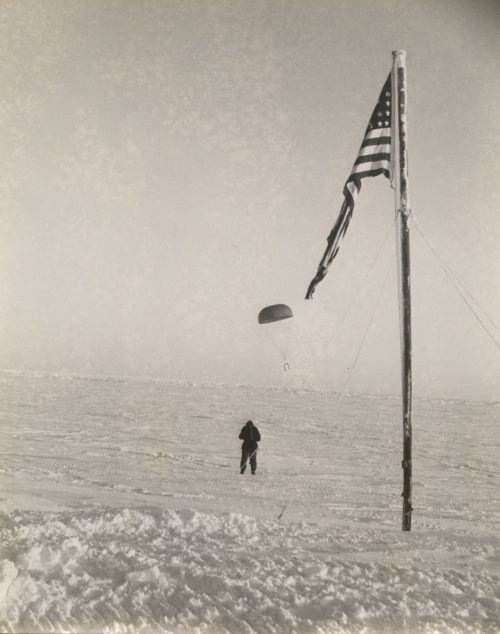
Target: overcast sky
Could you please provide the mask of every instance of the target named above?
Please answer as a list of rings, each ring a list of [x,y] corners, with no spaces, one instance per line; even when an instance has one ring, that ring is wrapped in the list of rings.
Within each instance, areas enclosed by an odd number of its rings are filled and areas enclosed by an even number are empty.
[[[439,254],[495,322],[500,325],[499,56],[500,2],[481,0],[300,0],[129,1],[125,0],[2,0],[0,7],[1,106],[0,363],[3,368],[205,381],[286,385],[341,390],[349,376],[348,390],[397,394],[400,388],[400,371],[393,193],[384,177],[365,181],[347,234],[339,254],[312,301],[303,300],[342,202],[342,190],[396,49],[406,49],[408,70],[410,201],[419,227]],[[414,225],[412,229],[412,271],[414,390],[417,395],[499,400],[500,352],[456,292]],[[292,370],[284,375],[281,358],[256,320],[262,306],[280,302],[292,306],[289,359]]]

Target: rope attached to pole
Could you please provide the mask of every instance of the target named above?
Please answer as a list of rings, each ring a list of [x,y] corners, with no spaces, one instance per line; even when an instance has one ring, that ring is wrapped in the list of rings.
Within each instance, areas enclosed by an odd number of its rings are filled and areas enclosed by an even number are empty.
[[[380,255],[383,251],[388,238],[395,224],[396,218],[393,218],[392,222],[383,239],[364,276],[357,287],[353,298],[349,305],[330,336],[325,346],[328,347],[335,336],[340,330],[347,317],[351,312],[370,274],[373,270]]]
[[[499,337],[500,333],[500,329],[493,321],[456,275],[446,263],[424,234],[419,224],[414,215],[412,215],[417,229],[426,244],[431,251],[447,277],[448,277],[455,289],[476,319],[494,343],[500,350],[500,343],[490,331],[491,327],[496,330]],[[482,313],[484,318],[491,324],[489,328],[478,313]],[[471,305],[475,303],[475,308]]]
[[[338,402],[344,397],[351,376],[356,366],[361,353],[370,328],[372,324],[380,303],[389,275],[393,267],[394,262],[394,258],[391,258],[375,304],[368,323],[363,335],[354,360],[350,367],[341,392]]]

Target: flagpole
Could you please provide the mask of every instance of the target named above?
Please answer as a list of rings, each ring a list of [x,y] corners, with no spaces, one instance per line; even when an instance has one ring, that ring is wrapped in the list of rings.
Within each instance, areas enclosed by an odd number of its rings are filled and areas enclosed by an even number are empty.
[[[410,211],[408,187],[407,140],[407,107],[405,51],[393,51],[393,124],[395,132],[396,204],[396,211],[398,231],[398,261],[400,304],[400,319],[402,366],[403,447],[403,492],[402,531],[411,531],[412,495],[412,360],[411,337],[411,298],[410,275]]]

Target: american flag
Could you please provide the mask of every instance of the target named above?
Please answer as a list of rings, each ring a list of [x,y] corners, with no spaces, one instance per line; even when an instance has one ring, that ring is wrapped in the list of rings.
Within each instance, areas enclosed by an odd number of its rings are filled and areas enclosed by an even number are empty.
[[[306,299],[312,298],[316,285],[324,278],[331,263],[337,254],[340,244],[349,224],[357,197],[361,189],[361,179],[382,174],[392,179],[391,152],[391,132],[392,124],[391,113],[392,107],[391,74],[389,74],[380,94],[377,104],[371,117],[355,162],[343,189],[344,201],[341,210],[333,228],[327,239],[328,246],[322,258],[315,276],[307,290]]]

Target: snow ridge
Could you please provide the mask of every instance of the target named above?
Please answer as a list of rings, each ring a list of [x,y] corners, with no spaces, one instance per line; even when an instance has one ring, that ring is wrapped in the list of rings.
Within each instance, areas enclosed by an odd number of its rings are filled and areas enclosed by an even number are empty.
[[[286,524],[266,521],[239,514],[216,514],[191,511],[159,511],[155,509],[95,509],[79,512],[44,513],[27,511],[1,515],[1,539],[0,628],[7,632],[159,632],[223,634],[316,634],[376,632],[498,632],[500,621],[500,574],[469,565],[457,570],[446,566],[439,537],[420,535],[405,553],[406,538],[363,528],[357,533],[337,526],[327,529],[305,523]],[[432,550],[442,562],[422,568],[418,562],[422,552]],[[454,547],[467,553],[467,542],[459,540]]]

